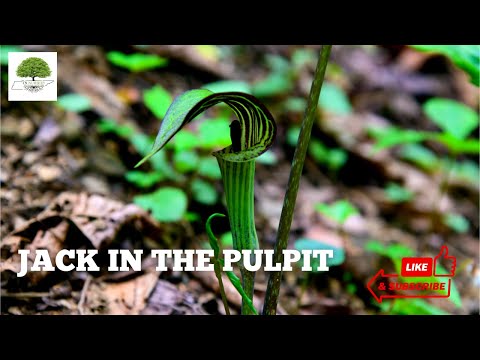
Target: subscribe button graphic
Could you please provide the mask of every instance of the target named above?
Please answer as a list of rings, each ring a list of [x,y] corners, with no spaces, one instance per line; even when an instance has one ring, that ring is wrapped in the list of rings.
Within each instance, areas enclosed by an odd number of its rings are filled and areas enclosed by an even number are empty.
[[[380,269],[367,284],[367,288],[380,304],[384,298],[447,298],[450,296],[451,284],[451,277],[454,277],[456,266],[456,257],[448,255],[448,246],[442,246],[438,255],[433,258],[429,257],[406,257],[401,259],[401,265],[400,274],[385,274],[384,270]],[[440,264],[444,264],[445,268]]]

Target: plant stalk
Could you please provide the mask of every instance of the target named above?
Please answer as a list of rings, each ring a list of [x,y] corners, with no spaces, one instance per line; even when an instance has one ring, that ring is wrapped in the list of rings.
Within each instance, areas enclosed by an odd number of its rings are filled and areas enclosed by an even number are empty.
[[[258,240],[255,227],[254,206],[254,186],[255,160],[251,160],[243,162],[236,162],[224,160],[220,157],[216,157],[221,170],[225,193],[229,220],[232,233],[233,243],[234,249],[239,251],[247,249],[252,250],[258,249]],[[240,262],[240,268],[243,288],[249,299],[253,300],[255,273],[246,270],[243,266],[243,261]],[[247,315],[254,314],[242,298],[242,306],[241,313]]]
[[[320,51],[316,69],[310,92],[307,106],[293,160],[287,188],[282,210],[275,246],[273,263],[283,263],[283,250],[287,248],[289,235],[299,184],[308,147],[317,107],[327,65],[332,45],[322,45]],[[270,273],[263,311],[263,315],[275,315],[278,301],[282,275],[282,271],[276,271]]]

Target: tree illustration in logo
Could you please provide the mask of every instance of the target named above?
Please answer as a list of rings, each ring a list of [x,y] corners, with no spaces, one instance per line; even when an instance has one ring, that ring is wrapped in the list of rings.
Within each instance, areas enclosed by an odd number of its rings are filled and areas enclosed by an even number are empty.
[[[49,66],[46,61],[38,57],[29,57],[21,62],[16,71],[16,75],[19,77],[28,77],[32,78],[32,81],[23,81],[25,89],[34,92],[41,90],[44,86],[43,81],[35,81],[35,78],[43,78],[47,77],[51,75],[51,70]]]

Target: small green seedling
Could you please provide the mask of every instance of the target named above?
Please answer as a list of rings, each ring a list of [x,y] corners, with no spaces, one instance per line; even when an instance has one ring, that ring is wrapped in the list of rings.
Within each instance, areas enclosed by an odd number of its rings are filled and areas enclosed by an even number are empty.
[[[315,206],[315,209],[323,215],[327,217],[337,223],[341,228],[344,224],[351,216],[360,214],[357,208],[347,200],[340,200],[330,204],[326,204],[320,203]]]
[[[352,106],[349,100],[347,95],[344,90],[335,84],[326,82],[323,86],[319,101],[319,105],[321,109],[327,112],[338,115],[347,115],[352,113]]]
[[[58,97],[56,104],[59,107],[65,110],[78,113],[86,111],[92,108],[91,102],[89,98],[83,95],[75,93],[69,93],[71,94],[66,94]]]
[[[468,220],[463,216],[459,214],[449,213],[442,218],[443,219],[443,223],[451,229],[460,234],[468,232],[470,227]]]
[[[142,195],[138,195],[133,198],[133,202],[143,208],[152,212],[152,216],[159,221],[166,222],[173,222],[182,220],[186,213],[188,203],[188,199],[183,190],[173,187],[164,187],[152,193]]]
[[[111,63],[115,65],[126,69],[134,73],[137,73],[167,66],[169,62],[169,60],[160,56],[151,54],[135,53],[131,54],[127,54],[117,51],[112,51],[107,53],[107,58]]]
[[[389,182],[386,187],[385,190],[385,195],[391,202],[396,203],[401,203],[410,201],[413,198],[414,194],[410,190],[395,183]]]

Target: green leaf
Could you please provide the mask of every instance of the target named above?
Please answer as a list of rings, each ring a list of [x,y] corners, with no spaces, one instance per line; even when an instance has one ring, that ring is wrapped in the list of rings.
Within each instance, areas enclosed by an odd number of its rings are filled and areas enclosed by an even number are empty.
[[[466,181],[478,186],[480,182],[480,169],[477,163],[470,160],[460,162],[456,162],[451,170],[454,178]],[[448,171],[451,165],[441,163],[444,168],[444,171]]]
[[[288,73],[288,72],[290,68],[290,64],[288,60],[284,57],[279,55],[267,54],[265,56],[266,63],[268,67],[272,73],[284,74]]]
[[[293,126],[289,128],[288,129],[286,135],[286,140],[287,144],[293,147],[296,147],[298,140],[301,128],[298,126]]]
[[[59,96],[56,104],[61,108],[67,111],[77,112],[77,113],[89,110],[91,109],[91,103],[88,97],[83,95],[74,93]]]
[[[233,92],[231,91],[247,93],[251,94],[252,90],[250,84],[244,81],[234,80],[223,80],[215,82],[206,84],[201,88],[207,89],[215,93],[226,92]]]
[[[125,174],[126,179],[140,188],[148,188],[152,186],[165,178],[163,174],[159,172],[148,172],[150,173],[139,171],[130,171]]]
[[[148,194],[135,196],[133,199],[134,203],[146,210],[151,211],[153,217],[159,221],[166,222],[172,222],[181,220],[184,216],[187,208],[187,197],[183,191],[177,188],[171,187],[165,187]]]
[[[267,151],[255,159],[257,162],[266,165],[274,165],[278,163],[278,159],[276,155],[273,151],[269,150],[267,150]]]
[[[480,144],[479,140],[475,139],[469,139],[461,140],[449,134],[440,134],[434,133],[430,135],[429,134],[428,139],[439,142],[448,148],[451,153],[456,154],[472,154],[472,155],[480,153]]]
[[[343,264],[345,260],[345,251],[341,248],[340,248],[327,244],[315,239],[301,238],[294,242],[294,248],[299,251],[306,250],[333,250],[333,258],[327,257],[327,266],[337,266]],[[311,265],[313,269],[312,273],[318,271],[316,270],[320,264],[319,258],[311,258]],[[303,267],[303,255],[301,260],[299,265]]]
[[[297,97],[290,97],[284,102],[284,106],[287,111],[302,113],[305,112],[306,106],[307,108],[307,103],[306,99]]]
[[[173,157],[173,161],[176,169],[182,173],[186,173],[197,169],[199,162],[199,157],[196,152],[192,151],[182,151],[174,153]]]
[[[453,230],[458,233],[464,233],[468,232],[470,226],[468,220],[463,216],[459,214],[449,213],[443,217],[443,221],[445,225],[446,225]]]
[[[441,129],[446,133],[459,140],[463,140],[478,126],[479,120],[478,113],[467,106],[454,100],[442,98],[432,98],[425,102],[423,106],[423,109],[427,116]]]
[[[372,127],[368,129],[369,135],[376,139],[376,143],[374,149],[376,151],[398,145],[403,144],[411,143],[420,142],[426,139],[427,135],[425,133],[412,130],[406,130],[391,126],[391,127],[380,128]]]
[[[276,126],[272,116],[266,107],[257,99],[249,94],[237,92],[215,93],[205,89],[198,89],[185,92],[176,98],[169,108],[158,133],[152,151],[135,166],[139,166],[160,150],[182,127],[207,109],[221,102],[225,102],[233,111],[237,117],[240,124],[239,143],[241,147],[240,151],[235,152],[230,146],[214,153],[216,157],[229,161],[240,162],[251,160],[265,152],[272,144],[276,134]],[[200,126],[200,133],[204,141],[206,135]]]
[[[412,249],[404,245],[395,243],[386,245],[376,240],[369,240],[365,246],[365,250],[373,252],[391,259],[400,259],[404,257],[411,257],[415,255],[415,251]]]
[[[380,305],[383,312],[387,312],[393,315],[449,315],[449,313],[427,302],[426,300],[418,298],[412,298],[406,299],[398,298],[393,301],[393,307],[391,301],[385,301]]]
[[[213,185],[201,179],[196,178],[192,181],[191,185],[191,189],[193,197],[196,201],[205,205],[213,205],[217,202],[218,198],[218,193]]]
[[[169,92],[159,85],[157,84],[150,89],[143,92],[143,99],[146,107],[159,119],[163,119],[172,101],[172,98]]]
[[[480,86],[480,45],[409,45],[412,47],[420,51],[431,52],[442,54],[446,56],[457,66],[466,72],[470,76],[470,80],[475,86]]]
[[[311,139],[308,150],[309,153],[317,162],[322,163],[327,163],[328,161],[328,156],[329,152],[326,146],[318,140],[314,139]]]
[[[348,159],[348,153],[342,149],[338,149],[336,148],[329,151],[328,162],[327,166],[331,169],[333,170],[337,170],[344,166]]]
[[[17,46],[9,45],[0,45],[0,64],[6,66],[8,65],[8,53],[11,52],[24,52],[25,50]]]
[[[327,204],[320,203],[315,206],[315,209],[322,214],[341,225],[343,225],[347,219],[351,216],[359,214],[358,209],[347,200],[339,200],[329,205]]]
[[[161,57],[157,55],[138,53],[129,54],[125,54],[121,52],[116,51],[112,51],[107,53],[107,59],[113,64],[120,67],[125,68],[133,72],[140,72],[162,67],[166,66],[168,63],[168,59]]]
[[[406,144],[401,147],[399,152],[399,156],[403,159],[409,161],[413,163],[421,168],[428,170],[433,170],[438,167],[439,163],[439,159],[437,157],[432,151],[425,147],[419,144]]]
[[[340,115],[344,115],[352,113],[352,107],[348,98],[344,91],[339,87],[335,84],[327,82],[323,84],[319,100],[319,106],[323,109],[329,112]]]
[[[252,89],[253,95],[260,98],[269,97],[280,95],[287,93],[291,91],[293,87],[293,83],[290,77],[283,73],[277,73],[275,72],[270,74],[265,78],[257,83],[253,84]]]
[[[221,179],[221,172],[217,162],[215,158],[213,157],[209,157],[205,158],[202,158],[199,163],[198,168],[198,172],[199,174],[214,180]]]
[[[127,125],[122,125],[118,124],[115,120],[111,119],[100,119],[97,125],[97,130],[101,133],[113,133],[122,138],[127,139],[134,133],[134,129]]]
[[[413,197],[413,193],[409,190],[395,183],[390,182],[385,189],[385,194],[387,198],[391,201],[395,203],[407,202],[411,200]]]
[[[301,68],[306,65],[311,64],[315,64],[316,58],[316,56],[312,49],[298,48],[293,53],[291,57],[291,61],[294,68],[298,69]]]

